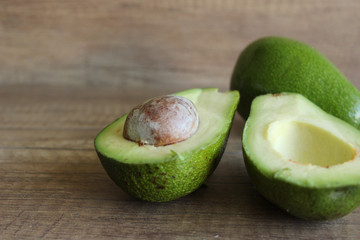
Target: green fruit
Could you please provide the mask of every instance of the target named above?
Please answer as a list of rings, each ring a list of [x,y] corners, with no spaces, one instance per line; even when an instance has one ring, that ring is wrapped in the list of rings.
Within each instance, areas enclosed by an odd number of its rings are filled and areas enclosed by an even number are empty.
[[[360,202],[360,138],[360,131],[342,120],[325,112],[300,94],[289,93],[272,95],[268,94],[255,98],[252,104],[250,115],[245,125],[243,136],[243,150],[246,167],[250,177],[256,188],[263,196],[281,208],[293,215],[304,219],[321,220],[333,219],[346,215],[359,206]]]
[[[135,197],[143,200],[156,202],[173,200],[186,195],[198,189],[215,169],[224,151],[235,111],[239,100],[239,93],[235,91],[220,93],[217,89],[209,88],[205,89],[192,89],[174,94],[191,100],[196,106],[199,116],[199,125],[196,133],[184,141],[164,146],[142,145],[128,140],[123,137],[124,126],[127,113],[103,129],[97,136],[95,140],[95,147],[102,164],[111,179],[126,192]]]
[[[270,93],[292,92],[299,93],[306,97],[325,111],[349,123],[357,128],[360,128],[360,93],[330,61],[315,49],[303,43],[290,39],[278,37],[265,37],[250,44],[240,55],[235,66],[231,81],[231,89],[235,90],[239,90],[241,97],[241,102],[238,107],[238,111],[245,119],[248,117],[252,100],[259,95]]]

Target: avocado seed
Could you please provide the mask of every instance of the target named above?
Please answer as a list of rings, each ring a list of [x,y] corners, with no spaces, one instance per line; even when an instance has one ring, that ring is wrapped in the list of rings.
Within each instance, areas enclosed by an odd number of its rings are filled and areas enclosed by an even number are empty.
[[[172,144],[183,141],[189,138],[197,131],[199,124],[199,114],[193,102],[186,98],[178,96],[168,95],[165,96],[155,97],[132,109],[128,115],[124,126],[123,137],[128,140],[136,142],[140,145],[146,145],[163,146]]]

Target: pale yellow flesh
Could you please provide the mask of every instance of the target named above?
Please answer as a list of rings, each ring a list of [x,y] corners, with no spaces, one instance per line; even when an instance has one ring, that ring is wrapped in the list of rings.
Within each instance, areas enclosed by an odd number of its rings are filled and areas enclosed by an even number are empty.
[[[335,136],[330,132],[319,127],[308,123],[295,121],[277,121],[270,124],[267,130],[267,138],[274,150],[278,152],[282,157],[283,159],[302,164],[310,164],[325,167],[330,167],[334,165],[340,164],[353,159],[356,154],[355,150],[350,144]]]

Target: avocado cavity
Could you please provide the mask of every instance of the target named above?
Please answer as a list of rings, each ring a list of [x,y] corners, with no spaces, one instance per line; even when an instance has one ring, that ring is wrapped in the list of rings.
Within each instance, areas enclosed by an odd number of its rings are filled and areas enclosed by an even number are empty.
[[[328,168],[334,165],[341,164],[348,161],[353,160],[356,154],[355,149],[345,141],[334,135],[329,131],[317,126],[305,122],[289,120],[281,120],[270,123],[267,129],[267,138],[274,150],[278,152],[284,160],[286,160],[301,164],[309,164]]]

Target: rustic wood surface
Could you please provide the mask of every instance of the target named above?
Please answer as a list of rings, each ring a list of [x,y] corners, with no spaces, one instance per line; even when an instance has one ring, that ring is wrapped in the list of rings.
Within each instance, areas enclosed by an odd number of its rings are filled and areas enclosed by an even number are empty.
[[[297,1],[278,0],[274,1],[258,0],[168,0],[155,1],[135,0],[84,1],[64,0],[0,0],[0,239],[273,239],[360,239],[360,209],[338,220],[319,222],[304,221],[290,216],[265,200],[254,190],[244,167],[241,149],[241,135],[243,120],[236,115],[226,151],[220,165],[204,186],[190,195],[168,203],[150,203],[139,201],[129,196],[116,186],[105,173],[94,151],[93,140],[100,129],[147,98],[194,87],[217,87],[223,90],[228,89],[231,72],[239,52],[250,42],[265,35],[279,35],[295,38],[313,45],[333,61],[358,88],[360,87],[360,47],[360,1],[311,0]]]

